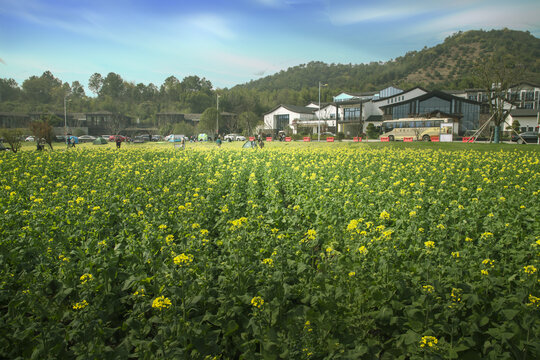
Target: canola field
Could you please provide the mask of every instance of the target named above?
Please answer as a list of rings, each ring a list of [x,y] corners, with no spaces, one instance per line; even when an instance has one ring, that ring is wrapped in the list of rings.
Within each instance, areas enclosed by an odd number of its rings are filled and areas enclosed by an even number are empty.
[[[184,359],[540,359],[540,152],[510,146],[507,151],[480,151],[475,148],[446,149],[437,143],[418,147],[345,144],[289,146],[269,144],[262,151],[225,146],[190,146],[184,151],[164,147],[80,148],[50,152],[24,151],[0,156],[0,358],[73,359],[179,358]]]

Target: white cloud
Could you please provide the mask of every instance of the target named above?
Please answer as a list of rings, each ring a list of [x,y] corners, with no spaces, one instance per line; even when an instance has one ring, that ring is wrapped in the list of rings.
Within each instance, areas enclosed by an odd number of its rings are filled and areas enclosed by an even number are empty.
[[[186,19],[189,25],[193,26],[194,28],[220,38],[225,39],[232,39],[236,37],[236,35],[226,18],[213,14],[199,14],[197,15],[191,16]]]
[[[404,35],[409,36],[424,33],[440,34],[441,36],[445,36],[460,30],[479,29],[489,30],[494,29],[500,29],[505,27],[513,29],[531,30],[540,28],[537,17],[540,12],[540,4],[530,4],[530,7],[517,7],[509,5],[505,6],[487,7],[468,9],[451,13],[445,16],[437,17],[430,19],[426,22],[418,23],[410,27],[405,31]]]
[[[425,14],[429,14],[452,11],[457,8],[468,6],[478,3],[485,2],[485,0],[454,0],[450,6],[447,2],[437,1],[423,0],[412,2],[408,2],[392,0],[385,0],[372,3],[363,3],[345,1],[337,2],[332,2],[327,0],[326,9],[326,13],[330,20],[335,25],[348,25],[373,21],[386,22]]]

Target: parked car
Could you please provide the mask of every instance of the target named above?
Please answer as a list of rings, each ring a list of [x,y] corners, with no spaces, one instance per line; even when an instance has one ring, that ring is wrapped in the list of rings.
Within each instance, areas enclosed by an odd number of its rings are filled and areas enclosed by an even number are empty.
[[[114,142],[119,138],[121,142],[127,141],[127,137],[126,137],[122,135],[111,135],[108,140],[112,142]]]
[[[147,136],[146,138],[142,135],[137,135],[139,136],[135,136],[133,140],[133,143],[145,143],[143,142],[148,141],[147,138],[148,140]]]
[[[516,142],[519,144],[523,144],[524,142],[531,143],[537,143],[538,141],[538,132],[534,132],[530,131],[532,132],[524,132],[518,135],[514,133],[511,138],[512,142]]]
[[[181,134],[170,134],[164,138],[165,141],[170,142],[181,142],[185,135]]]
[[[81,135],[83,136],[79,136],[79,141],[82,143],[87,142],[91,142],[95,140],[96,138],[96,137],[89,135]]]
[[[31,142],[35,141],[35,140],[34,136],[29,136],[27,137],[26,137],[24,141]]]
[[[164,139],[162,135],[152,135],[151,137],[151,141],[163,141],[163,139]]]
[[[232,141],[244,141],[247,139],[243,136],[238,134],[228,134],[224,136],[224,140],[227,141],[231,142]]]

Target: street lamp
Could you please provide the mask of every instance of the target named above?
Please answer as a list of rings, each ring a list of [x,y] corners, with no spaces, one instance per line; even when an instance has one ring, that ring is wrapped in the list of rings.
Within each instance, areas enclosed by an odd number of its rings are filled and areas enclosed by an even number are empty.
[[[328,86],[328,84],[321,84],[320,80],[319,83],[319,109],[317,115],[318,113],[318,140],[320,143],[320,120],[321,102],[321,86],[326,87],[324,86]]]
[[[217,94],[217,106],[216,123],[216,140],[219,135],[219,100],[220,96],[221,95]]]
[[[64,118],[65,122],[64,126],[65,134],[63,135],[67,136],[67,101],[71,101],[69,100],[67,100],[68,95],[67,94],[64,98]]]

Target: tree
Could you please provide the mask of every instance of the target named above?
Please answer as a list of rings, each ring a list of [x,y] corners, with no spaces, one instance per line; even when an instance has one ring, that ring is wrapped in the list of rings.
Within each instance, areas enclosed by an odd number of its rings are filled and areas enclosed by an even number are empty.
[[[487,96],[487,102],[491,119],[495,125],[494,142],[499,144],[500,136],[500,126],[504,123],[514,104],[512,102],[509,95],[512,90],[516,91],[516,85],[522,79],[523,73],[523,69],[521,65],[516,63],[510,58],[493,55],[487,58],[482,58],[476,63],[474,71],[474,79],[477,86],[484,90]]]
[[[31,102],[45,104],[50,104],[56,92],[60,91],[62,86],[62,82],[58,79],[53,76],[51,72],[47,71],[42,74],[42,77],[32,76],[28,79],[24,81],[22,86],[26,98]]]
[[[84,92],[84,88],[80,82],[78,81],[73,81],[71,87],[71,96],[74,98],[78,99],[86,97],[85,90]]]
[[[18,100],[21,94],[21,90],[17,83],[14,79],[6,79],[0,78],[0,102],[5,101],[9,101]]]
[[[369,123],[366,128],[366,130],[368,138],[374,139],[378,138],[379,133],[373,123]]]
[[[182,134],[186,136],[190,137],[195,134],[195,130],[194,126],[189,124],[185,122],[181,122],[176,124],[175,124],[173,128],[173,133],[176,134]]]
[[[10,146],[13,153],[15,153],[21,148],[22,144],[22,140],[21,140],[23,135],[22,131],[18,129],[4,129],[1,134],[2,136],[5,140]]]
[[[521,125],[517,119],[514,119],[511,125],[512,126],[507,126],[507,130],[510,130],[518,133]]]
[[[254,112],[250,111],[246,111],[246,112],[241,113],[239,117],[239,125],[244,131],[246,133],[249,135],[253,135],[255,132],[255,128],[259,122],[259,118]]]
[[[94,73],[89,79],[88,86],[91,91],[96,95],[99,95],[102,87],[103,85],[103,79],[100,73]]]
[[[100,96],[109,96],[116,100],[123,99],[126,92],[126,87],[124,81],[121,76],[111,71],[103,80],[102,86],[100,92]]]
[[[199,124],[199,130],[202,131],[206,132],[210,134],[215,134],[216,132],[217,120],[217,109],[213,107],[209,107],[202,113],[201,118]]]
[[[51,125],[49,120],[50,116],[46,118],[39,121],[32,121],[29,127],[37,142],[39,144],[42,139],[48,144],[51,150],[53,150],[52,141],[54,136],[53,129],[52,125]]]

